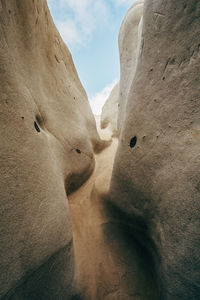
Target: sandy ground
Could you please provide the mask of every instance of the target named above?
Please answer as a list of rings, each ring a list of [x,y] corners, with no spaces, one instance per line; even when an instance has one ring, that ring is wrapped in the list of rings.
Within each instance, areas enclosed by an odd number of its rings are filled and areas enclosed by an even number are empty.
[[[100,300],[104,299],[108,300],[143,299],[156,299],[156,296],[152,292],[151,273],[144,271],[147,262],[141,258],[143,254],[140,248],[138,248],[134,241],[127,237],[126,228],[120,225],[107,214],[102,196],[108,191],[116,149],[118,142],[117,138],[113,138],[111,145],[95,156],[96,162],[95,170],[89,180],[75,192],[68,196],[72,221],[75,255],[77,270],[77,278],[83,292],[83,298],[89,300]],[[98,130],[102,139],[110,140],[111,134],[107,129],[101,130],[99,126],[99,116],[97,122]]]
[[[98,253],[99,251],[99,246],[103,251],[102,246],[104,244],[101,229],[102,219],[101,210],[99,206],[99,193],[105,193],[108,189],[111,176],[114,157],[117,148],[118,140],[114,138],[110,146],[95,156],[96,163],[94,172],[87,182],[80,187],[77,191],[68,196],[72,221],[75,253],[77,268],[80,272],[77,273],[82,286],[85,290],[84,294],[87,296],[87,299],[98,299],[95,298],[97,291],[96,292],[97,269],[102,261],[102,253]],[[96,117],[97,125],[101,138],[107,140],[111,139],[111,133],[108,129],[101,130],[99,125],[100,121],[100,117]],[[97,230],[93,230],[95,226]],[[100,258],[96,256],[100,254]]]

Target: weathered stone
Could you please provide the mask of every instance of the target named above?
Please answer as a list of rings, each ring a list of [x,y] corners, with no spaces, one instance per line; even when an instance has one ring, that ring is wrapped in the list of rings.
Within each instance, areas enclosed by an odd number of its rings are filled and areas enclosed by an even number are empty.
[[[95,121],[88,103],[86,94],[80,82],[69,51],[63,42],[52,20],[45,0],[8,1],[0,0],[0,9],[0,123],[0,177],[1,204],[0,267],[0,298],[7,299],[32,299],[69,299],[76,294],[74,262],[73,255],[72,233],[66,194],[78,187],[91,173],[94,167],[93,149],[101,148],[102,144],[96,130]]]
[[[101,118],[101,128],[103,129],[108,127],[111,132],[113,136],[118,136],[117,122],[118,116],[118,107],[119,99],[118,101],[119,93],[119,83],[117,83],[112,90],[102,109]]]
[[[141,24],[142,22],[143,6],[144,0],[140,0],[133,3],[133,5],[129,9],[123,21],[120,29],[118,43],[119,43],[120,65],[120,79],[119,102],[118,125],[118,130],[120,131],[126,114],[126,110],[127,96],[130,89],[131,85],[135,72],[137,61],[140,39]]]
[[[130,90],[122,89],[127,95],[127,104],[125,117],[120,136],[119,146],[115,161],[110,192],[113,204],[122,212],[122,223],[128,223],[132,233],[149,252],[154,256],[156,268],[160,286],[160,299],[186,299],[198,299],[200,294],[199,239],[200,159],[200,49],[199,41],[200,31],[200,2],[196,0],[188,1],[184,0],[176,1],[171,0],[161,1],[146,0],[144,10],[141,43],[136,71],[133,70],[126,75],[131,81]],[[124,40],[129,39],[128,35]]]

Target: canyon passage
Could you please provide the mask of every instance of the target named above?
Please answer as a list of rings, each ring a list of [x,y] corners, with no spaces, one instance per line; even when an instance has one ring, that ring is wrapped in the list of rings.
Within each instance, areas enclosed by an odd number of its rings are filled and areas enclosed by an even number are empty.
[[[49,11],[46,0],[0,0],[0,226],[0,300],[68,300],[72,299],[101,300],[144,300],[184,300],[200,298],[199,204],[200,194],[200,2],[196,0],[149,0],[133,2],[125,16],[119,32],[120,77],[103,107],[101,116],[93,116],[85,90],[81,83],[70,52],[55,26]]]

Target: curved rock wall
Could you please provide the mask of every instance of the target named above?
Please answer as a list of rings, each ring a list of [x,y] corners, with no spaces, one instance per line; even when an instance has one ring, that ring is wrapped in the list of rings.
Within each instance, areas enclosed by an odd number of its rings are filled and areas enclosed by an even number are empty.
[[[143,6],[144,0],[140,0],[133,3],[133,4],[129,9],[123,21],[120,29],[118,43],[119,43],[120,65],[120,79],[119,102],[118,125],[118,129],[120,133],[123,122],[124,117],[125,119],[126,109],[127,97],[135,72],[136,65],[140,42],[140,32],[139,28],[142,26],[138,24],[140,24],[143,12]]]
[[[36,0],[10,1],[0,0],[0,9],[0,123],[0,160],[1,220],[0,251],[1,255],[0,264],[0,298],[7,299],[46,299],[71,299],[77,292],[74,282],[75,275],[73,255],[72,233],[66,194],[71,192],[87,179],[94,167],[93,150],[98,150],[102,145],[96,130],[96,124],[87,100],[86,94],[80,82],[69,51],[63,42],[57,30],[54,25],[45,0]]]
[[[160,299],[197,299],[199,295],[199,238],[197,234],[199,232],[200,166],[200,60],[199,42],[200,30],[200,2],[196,0],[189,1],[183,0],[177,2],[172,0],[163,1],[146,0],[144,10],[140,54],[139,52],[136,73],[133,68],[130,73],[126,70],[127,77],[131,80],[130,90],[123,89],[126,93],[127,107],[114,166],[110,194],[113,202],[126,216],[120,222],[127,223],[134,237],[153,254],[160,287]],[[131,43],[126,36],[124,42]]]
[[[119,83],[117,83],[112,90],[102,109],[101,118],[101,128],[104,129],[108,127],[110,131],[111,131],[113,136],[118,136],[117,122],[118,116],[119,90]]]

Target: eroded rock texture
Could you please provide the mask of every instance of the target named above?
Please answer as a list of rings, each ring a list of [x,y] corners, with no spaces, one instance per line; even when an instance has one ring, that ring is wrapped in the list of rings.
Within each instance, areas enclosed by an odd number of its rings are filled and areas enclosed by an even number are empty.
[[[118,134],[117,124],[118,116],[118,112],[119,94],[119,83],[117,83],[112,90],[102,109],[101,120],[101,128],[103,129],[108,127],[110,131],[111,131],[113,136],[117,136]]]
[[[0,168],[1,178],[0,183],[1,197],[0,274],[0,299],[46,299],[68,299],[77,294],[77,289],[74,283],[75,279],[71,226],[66,195],[87,179],[94,167],[93,150],[99,150],[102,145],[96,130],[95,121],[90,109],[85,92],[80,82],[70,54],[53,23],[45,0],[9,0],[0,0],[0,7],[0,125]]]
[[[200,30],[200,2],[196,0],[186,1],[160,0],[156,1],[145,0],[141,44],[136,71],[134,76],[134,69],[127,75],[131,82],[129,91],[120,85],[127,98],[127,107],[114,166],[110,193],[112,198],[112,202],[121,212],[121,222],[127,224],[130,232],[154,257],[159,285],[160,299],[199,299],[200,294],[199,241],[200,157],[200,48],[199,42]],[[124,42],[130,37],[126,36]]]
[[[128,93],[131,86],[132,82],[135,72],[137,62],[138,52],[139,48],[142,23],[143,6],[144,0],[140,0],[133,3],[133,4],[128,11],[123,21],[120,29],[118,43],[119,43],[120,65],[120,79],[119,102],[119,107],[118,128],[120,132],[123,123],[123,119],[125,118],[127,98]]]

